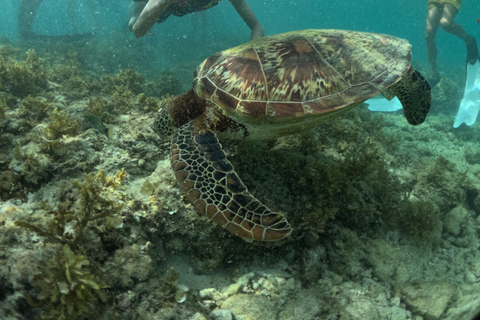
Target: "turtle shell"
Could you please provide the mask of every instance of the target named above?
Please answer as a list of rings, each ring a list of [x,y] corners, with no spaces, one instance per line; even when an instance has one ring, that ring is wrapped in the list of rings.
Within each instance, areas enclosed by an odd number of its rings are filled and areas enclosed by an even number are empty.
[[[388,88],[400,80],[405,72],[410,68],[411,46],[408,41],[388,35],[340,30],[302,30],[262,38],[218,53],[206,59],[196,70],[193,88],[198,95],[216,104],[231,116],[254,120],[261,118],[286,118],[325,114],[358,104]]]

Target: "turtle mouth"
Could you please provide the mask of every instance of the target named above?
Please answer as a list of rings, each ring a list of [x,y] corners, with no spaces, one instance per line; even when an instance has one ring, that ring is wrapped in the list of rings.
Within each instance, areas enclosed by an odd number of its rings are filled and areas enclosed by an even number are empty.
[[[201,98],[197,96],[193,90],[189,90],[189,91],[178,96],[174,98],[168,103],[166,107],[169,113],[172,120],[173,125],[178,128],[192,120],[197,118],[201,115],[205,113],[206,107],[207,107],[206,100]]]

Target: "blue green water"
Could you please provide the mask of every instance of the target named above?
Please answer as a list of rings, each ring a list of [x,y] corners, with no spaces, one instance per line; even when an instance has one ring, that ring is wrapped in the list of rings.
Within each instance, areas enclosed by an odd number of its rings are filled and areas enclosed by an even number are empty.
[[[307,28],[333,28],[386,33],[407,39],[413,44],[413,60],[426,64],[426,57],[424,36],[427,1],[411,0],[394,1],[390,0],[324,0],[300,0],[296,1],[284,0],[250,0],[250,4],[265,29],[266,35]],[[213,53],[249,40],[250,31],[227,0],[202,14],[195,14],[179,18],[171,17],[163,24],[154,26],[152,34],[138,40],[126,31],[129,0],[96,0],[97,9],[96,14],[101,22],[100,34],[107,39],[118,33],[123,33],[132,40],[134,46],[144,45],[152,48],[159,54],[155,57],[151,57],[149,63],[156,59],[155,63],[166,66],[172,63],[201,59]],[[70,34],[70,27],[65,8],[65,0],[44,0],[38,12],[33,29],[38,33],[51,35]],[[439,47],[439,64],[462,64],[465,58],[465,49],[462,41],[440,29],[436,39]],[[19,0],[0,0],[0,34],[14,40],[18,39],[17,8]],[[461,9],[455,20],[462,25],[469,34],[480,38],[480,25],[476,21],[480,16],[480,1],[465,0]],[[92,18],[84,2],[79,0],[75,6],[81,32],[92,31]],[[124,44],[118,43],[118,50],[122,50]]]

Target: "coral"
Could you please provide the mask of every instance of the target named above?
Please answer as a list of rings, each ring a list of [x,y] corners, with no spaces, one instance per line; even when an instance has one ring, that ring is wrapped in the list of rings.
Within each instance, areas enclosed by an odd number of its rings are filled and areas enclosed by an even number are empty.
[[[96,175],[92,174],[85,174],[85,181],[80,181],[76,180],[72,182],[77,189],[74,206],[67,200],[59,203],[56,210],[44,202],[40,202],[40,209],[44,211],[46,216],[52,217],[47,221],[46,230],[40,227],[26,221],[16,221],[16,225],[30,230],[34,232],[38,235],[46,238],[46,242],[65,244],[69,244],[75,248],[80,246],[83,240],[84,231],[88,227],[89,223],[105,219],[105,226],[117,227],[122,218],[118,216],[123,206],[114,194],[118,190],[122,189],[122,182],[126,176],[126,172],[122,170],[111,176],[105,176],[104,171],[100,169]]]
[[[48,262],[42,274],[35,276],[32,281],[33,285],[41,290],[35,300],[29,299],[29,303],[33,306],[42,308],[44,312],[41,316],[41,319],[65,319],[75,319],[92,309],[99,298],[104,303],[108,298],[102,290],[107,287],[105,283],[93,275],[87,267],[91,264],[84,255],[75,255],[67,243],[61,249],[57,250],[55,257]]]

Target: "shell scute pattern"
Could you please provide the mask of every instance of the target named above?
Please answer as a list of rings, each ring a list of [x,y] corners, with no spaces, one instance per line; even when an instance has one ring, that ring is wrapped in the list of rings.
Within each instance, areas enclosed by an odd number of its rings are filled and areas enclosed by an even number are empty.
[[[269,37],[269,41],[255,41],[227,50],[208,59],[197,69],[195,84],[197,94],[215,103],[229,114],[250,117],[294,117],[327,112],[354,104],[378,93],[401,79],[402,75],[408,70],[411,56],[410,47],[407,41],[386,35],[330,30],[317,31],[305,30]]]

